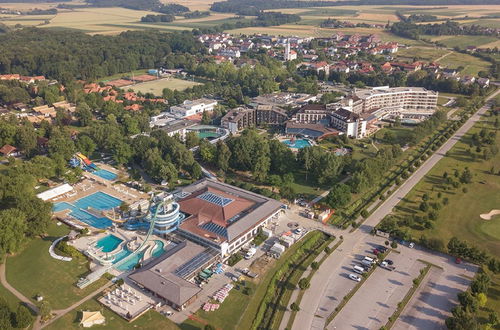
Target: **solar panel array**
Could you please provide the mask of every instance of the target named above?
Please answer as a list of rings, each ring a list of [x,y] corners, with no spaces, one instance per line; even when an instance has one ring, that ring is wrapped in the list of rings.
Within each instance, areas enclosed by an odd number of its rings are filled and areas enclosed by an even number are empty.
[[[211,192],[206,192],[198,196],[198,198],[219,206],[224,207],[234,201],[233,199],[220,196]]]
[[[188,278],[192,273],[196,271],[214,257],[214,253],[210,253],[205,251],[197,255],[193,258],[179,267],[174,271],[174,274],[184,279]]]
[[[221,226],[214,223],[208,222],[210,223],[206,223],[200,226],[201,228],[216,234],[219,236],[225,237],[227,238],[228,236],[227,229]]]

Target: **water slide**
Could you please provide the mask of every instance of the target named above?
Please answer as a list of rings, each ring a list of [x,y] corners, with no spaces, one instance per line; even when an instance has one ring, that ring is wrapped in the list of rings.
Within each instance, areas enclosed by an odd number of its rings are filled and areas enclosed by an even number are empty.
[[[151,220],[149,224],[149,229],[145,238],[141,245],[133,252],[129,255],[118,262],[114,264],[100,267],[91,273],[86,277],[79,280],[77,284],[78,288],[82,289],[86,287],[92,283],[96,281],[109,270],[112,268],[118,267],[126,262],[131,258],[141,252],[141,251],[148,242],[153,231],[158,213],[159,207],[156,207],[154,215]],[[150,211],[150,207],[148,207],[148,211],[146,217]],[[152,197],[151,202],[152,204],[154,196]]]
[[[85,166],[93,170],[97,170],[99,169],[94,163],[90,161],[88,157],[87,157],[81,153],[76,153],[76,156],[82,161]]]

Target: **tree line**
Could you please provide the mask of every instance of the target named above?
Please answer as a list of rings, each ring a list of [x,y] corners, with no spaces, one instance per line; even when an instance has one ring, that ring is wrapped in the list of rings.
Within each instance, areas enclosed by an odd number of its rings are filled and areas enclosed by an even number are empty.
[[[164,4],[158,0],[88,0],[87,3],[95,7],[121,7],[136,10],[154,11],[166,14],[177,15],[189,12],[189,8],[179,4],[172,3]]]
[[[461,25],[457,22],[449,20],[443,23],[427,24],[416,24],[412,21],[406,20],[402,22],[396,22],[391,26],[390,31],[395,34],[404,37],[417,40],[421,39],[423,35],[488,35],[497,36],[498,32],[494,29],[489,28],[474,24],[469,26],[467,25]]]
[[[262,0],[226,0],[212,3],[210,10],[218,12],[227,12],[236,13],[242,15],[256,15],[259,11],[264,10],[284,8],[298,8],[321,7],[346,6],[377,5],[416,5],[420,6],[425,5],[462,5],[497,4],[497,0],[412,0],[408,1],[402,0],[348,0],[340,2],[336,1],[320,1],[276,0],[272,1]]]
[[[171,22],[175,20],[175,16],[170,14],[166,14],[158,15],[149,14],[142,17],[141,18],[141,22]]]

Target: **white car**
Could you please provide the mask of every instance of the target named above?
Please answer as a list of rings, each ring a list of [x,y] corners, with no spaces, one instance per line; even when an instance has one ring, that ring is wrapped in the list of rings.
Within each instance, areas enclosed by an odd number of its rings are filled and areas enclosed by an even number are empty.
[[[361,281],[361,277],[357,275],[353,274],[349,274],[349,278],[352,280],[359,282]]]

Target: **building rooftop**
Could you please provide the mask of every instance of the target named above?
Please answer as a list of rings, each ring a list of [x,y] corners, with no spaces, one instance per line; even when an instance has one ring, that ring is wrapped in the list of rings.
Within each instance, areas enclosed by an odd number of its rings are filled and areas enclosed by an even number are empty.
[[[422,87],[396,87],[382,86],[380,87],[376,87],[369,89],[355,89],[353,94],[358,98],[365,99],[371,96],[382,95],[386,94],[386,95],[399,93],[410,92],[424,92],[430,94],[435,94],[437,97],[437,92],[426,89]]]
[[[198,286],[177,275],[176,271],[181,267],[192,261],[196,257],[204,252],[206,248],[195,243],[186,240],[179,243],[159,257],[148,264],[132,273],[129,278],[138,284],[179,306],[183,305],[190,299],[201,291]]]
[[[203,179],[189,186],[182,188],[178,195],[184,196],[178,200],[181,212],[185,213],[187,217],[180,226],[181,229],[189,232],[206,239],[210,239],[218,243],[225,241],[232,241],[248,231],[258,223],[272,214],[281,208],[282,203],[273,199],[262,196],[231,185],[208,179]]]

